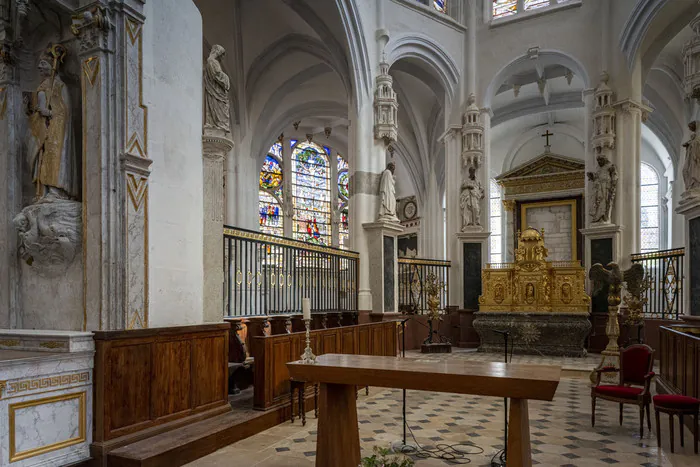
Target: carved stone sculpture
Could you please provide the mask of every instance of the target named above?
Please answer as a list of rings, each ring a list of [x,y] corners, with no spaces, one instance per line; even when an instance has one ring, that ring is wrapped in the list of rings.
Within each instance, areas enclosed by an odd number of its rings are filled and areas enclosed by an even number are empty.
[[[211,50],[206,62],[204,77],[205,91],[205,129],[210,129],[221,130],[226,133],[230,132],[229,92],[230,86],[230,81],[228,75],[222,71],[221,63],[221,59],[225,54],[225,49],[219,45],[214,45]]]
[[[60,275],[65,272],[74,260],[81,246],[81,211],[82,207],[80,202],[68,200],[56,200],[49,203],[39,203],[26,207],[14,218],[13,222],[19,233],[19,254],[39,275],[51,277]]]
[[[476,227],[481,226],[480,214],[481,202],[485,195],[483,188],[480,183],[476,178],[475,174],[476,170],[474,167],[469,167],[469,177],[461,184],[460,205],[462,216],[462,226],[461,230],[464,232],[470,229],[470,227]]]
[[[587,175],[589,180],[593,183],[592,206],[590,213],[593,223],[606,223],[610,222],[611,211],[614,204],[618,179],[617,167],[609,161],[603,154],[597,155],[598,169],[594,172],[588,172]]]
[[[697,138],[696,129],[697,121],[691,121],[688,126],[691,132],[691,136],[687,142],[683,144],[686,150],[686,156],[682,174],[684,181],[686,191],[688,191],[700,188],[700,139]]]
[[[395,166],[394,162],[389,162],[381,176],[379,193],[380,201],[378,220],[380,222],[392,222],[396,223],[400,222],[397,216],[396,211],[395,182],[394,178]]]
[[[58,69],[66,54],[66,49],[59,45],[55,45],[37,62],[41,81],[37,89],[32,95],[27,109],[28,113],[27,155],[32,174],[32,180],[36,189],[36,201],[49,202],[58,199],[74,199],[78,193],[78,184],[77,167],[73,145],[70,96],[67,87],[58,74]]]

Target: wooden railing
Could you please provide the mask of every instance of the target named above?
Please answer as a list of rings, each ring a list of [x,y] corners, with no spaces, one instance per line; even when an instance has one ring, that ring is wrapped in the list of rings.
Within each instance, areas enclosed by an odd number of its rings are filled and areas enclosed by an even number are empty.
[[[685,251],[684,247],[679,249],[664,250],[630,255],[632,262],[642,264],[649,281],[649,287],[646,293],[647,302],[644,309],[645,317],[649,318],[677,320],[683,313],[684,261]]]
[[[346,311],[357,311],[359,254],[355,252],[315,245],[299,241],[232,227],[224,227],[224,305],[228,316],[253,316],[301,313],[302,298],[311,298],[311,312]]]
[[[305,332],[290,333],[253,338],[252,353],[255,362],[254,377],[254,408],[261,410],[271,409],[290,403],[290,391],[289,374],[286,367],[286,363],[299,360],[306,346]],[[398,336],[397,321],[385,321],[374,323],[315,330],[310,333],[312,351],[317,355],[332,353],[389,356],[396,356],[398,352]]]
[[[398,258],[398,279],[399,311],[406,313],[414,313],[427,311],[428,307],[427,302],[428,297],[426,293],[426,280],[431,273],[434,277],[445,286],[440,293],[440,308],[444,309],[448,306],[449,278],[449,270],[452,264],[448,261],[413,258]]]
[[[660,328],[660,361],[659,382],[666,392],[700,398],[700,326],[679,325]]]

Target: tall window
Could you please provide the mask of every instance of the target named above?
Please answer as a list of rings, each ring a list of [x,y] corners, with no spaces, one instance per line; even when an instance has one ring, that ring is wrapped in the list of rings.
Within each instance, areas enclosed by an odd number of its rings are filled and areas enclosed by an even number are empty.
[[[570,2],[571,0],[492,0],[492,18],[497,19],[513,15],[520,13]]]
[[[503,261],[502,248],[502,212],[501,191],[500,186],[491,178],[489,187],[490,207],[490,228],[491,232],[490,239],[490,263],[499,263]]]
[[[262,165],[259,182],[259,217],[260,231],[264,233],[288,237],[319,245],[347,247],[349,236],[348,211],[349,197],[349,168],[345,159],[339,154],[332,158],[330,148],[308,141],[289,140],[289,144],[278,142],[271,147]],[[285,224],[284,212],[289,213],[288,224]]]
[[[659,249],[660,242],[659,215],[659,178],[655,169],[648,164],[642,162],[641,167],[641,191],[640,195],[641,199],[641,252],[655,251]]]
[[[433,5],[436,10],[442,13],[447,13],[447,0],[433,0]]]
[[[281,143],[275,143],[270,149],[268,154],[265,159],[260,173],[259,184],[259,220],[261,232],[268,234],[283,236],[284,233],[283,226],[284,217],[282,211],[282,190],[283,182],[282,159],[282,147]]]

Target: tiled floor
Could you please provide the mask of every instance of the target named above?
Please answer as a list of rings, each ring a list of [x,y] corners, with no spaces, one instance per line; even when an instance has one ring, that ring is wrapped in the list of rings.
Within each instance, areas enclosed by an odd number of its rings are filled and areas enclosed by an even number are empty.
[[[620,467],[640,466],[644,467],[663,466],[685,467],[700,466],[700,455],[692,455],[692,435],[686,430],[686,446],[682,449],[677,445],[675,455],[668,452],[668,419],[662,415],[663,447],[657,448],[655,434],[646,432],[641,440],[638,434],[638,413],[635,407],[626,407],[624,425],[618,426],[618,405],[602,401],[598,403],[596,427],[590,427],[590,395],[587,377],[583,371],[581,378],[563,377],[553,402],[530,401],[530,423],[534,464],[546,466],[581,466],[590,467],[616,465]],[[407,398],[407,420],[417,442],[426,447],[437,447],[460,443],[473,444],[464,460],[475,466],[490,466],[490,459],[502,446],[503,422],[503,401],[492,398],[409,391]],[[283,424],[222,449],[189,465],[195,467],[236,466],[311,466],[315,461],[316,422],[311,412],[306,427],[297,422]],[[374,445],[388,446],[402,437],[401,413],[402,395],[401,390],[387,390],[376,388],[366,397],[363,390],[357,403],[363,455],[369,453]],[[416,459],[416,467],[456,465],[439,459]],[[428,358],[465,358],[488,359],[484,354],[455,353],[450,356],[432,356]],[[596,357],[592,361],[579,361],[579,368],[597,363]],[[419,354],[409,354],[409,358],[425,358]],[[577,362],[554,361],[565,366]],[[543,359],[535,358],[531,363],[544,363]],[[676,425],[676,444],[679,439]],[[409,433],[409,444],[413,442]]]

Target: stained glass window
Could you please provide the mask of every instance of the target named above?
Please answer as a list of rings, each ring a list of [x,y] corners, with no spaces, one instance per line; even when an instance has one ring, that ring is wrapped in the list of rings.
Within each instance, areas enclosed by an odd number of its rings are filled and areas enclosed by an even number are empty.
[[[282,144],[277,142],[270,148],[262,166],[259,177],[259,217],[260,231],[267,234],[282,236],[284,232],[283,227],[282,203],[281,205],[283,183],[282,156]]]
[[[339,247],[345,249],[348,245],[349,233],[348,214],[349,192],[349,179],[348,164],[342,156],[338,153],[337,158],[338,184],[338,205],[339,237]]]
[[[517,0],[493,0],[492,15],[494,19],[500,18],[512,15],[517,13]]]
[[[550,0],[524,0],[524,9],[527,11],[536,9],[547,6],[550,4]]]
[[[436,10],[442,13],[447,13],[447,0],[433,0],[433,5]]]
[[[490,263],[500,263],[503,261],[502,246],[502,225],[501,190],[499,185],[492,179],[489,186],[490,212],[490,228],[491,232],[490,239]]]
[[[292,150],[292,189],[294,212],[293,237],[307,242],[330,246],[331,227],[330,216],[331,211],[330,186],[330,173],[329,156],[327,149],[310,142],[299,142]]]
[[[655,251],[659,249],[660,243],[659,214],[659,178],[657,172],[648,164],[642,162],[640,179],[641,211],[640,215],[641,225],[641,252]]]

